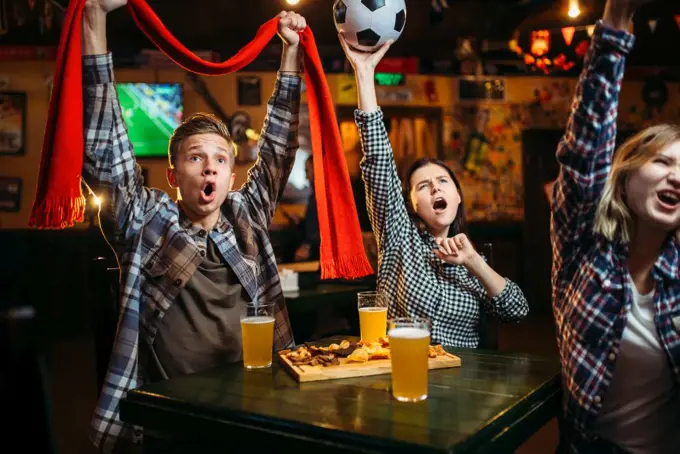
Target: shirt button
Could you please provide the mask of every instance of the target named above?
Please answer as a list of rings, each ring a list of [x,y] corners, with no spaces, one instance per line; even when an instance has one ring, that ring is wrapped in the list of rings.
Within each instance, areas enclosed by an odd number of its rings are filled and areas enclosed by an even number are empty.
[[[181,279],[176,279],[174,282],[174,283],[176,286],[180,286],[182,283]]]
[[[598,395],[596,395],[593,400],[594,400],[595,403],[598,404],[601,402],[601,397]]]
[[[611,285],[611,281],[609,279],[605,279],[603,283],[603,287],[609,287]]]
[[[616,357],[615,353],[611,352],[612,353],[609,353],[608,357],[609,361],[613,361],[617,358]]]
[[[201,237],[205,237],[207,232],[206,231],[202,229],[202,231],[201,229],[198,233],[198,235]]]
[[[206,251],[204,250],[200,250],[199,254],[203,257],[205,257],[206,253]]]

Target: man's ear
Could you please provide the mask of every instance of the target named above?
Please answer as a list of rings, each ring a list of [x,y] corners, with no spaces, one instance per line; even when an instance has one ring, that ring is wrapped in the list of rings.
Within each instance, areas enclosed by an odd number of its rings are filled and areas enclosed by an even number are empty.
[[[166,177],[169,184],[171,188],[176,189],[177,189],[176,174],[175,168],[173,167],[168,167],[166,170]]]
[[[231,191],[233,187],[235,180],[236,174],[232,171],[229,183],[228,191]]]

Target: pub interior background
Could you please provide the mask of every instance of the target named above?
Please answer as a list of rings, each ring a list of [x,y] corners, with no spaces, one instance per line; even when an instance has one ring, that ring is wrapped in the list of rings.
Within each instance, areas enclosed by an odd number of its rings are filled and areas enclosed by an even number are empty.
[[[439,157],[452,166],[463,186],[471,237],[476,246],[492,242],[497,271],[519,283],[532,307],[529,321],[500,328],[500,349],[556,355],[550,296],[549,208],[544,187],[556,177],[555,151],[568,115],[573,91],[594,22],[602,15],[604,0],[437,0],[431,1],[409,0],[405,31],[378,68],[378,99],[384,111],[396,160],[413,156]],[[88,287],[93,257],[111,254],[98,229],[94,200],[88,199],[87,221],[67,230],[43,231],[27,228],[28,216],[34,196],[56,52],[66,0],[0,0],[0,270],[1,350],[12,359],[29,351],[40,359],[42,382],[31,381],[33,362],[15,366],[12,394],[24,393],[29,421],[27,444],[43,431],[61,453],[90,453],[86,432],[96,398],[91,291]],[[114,55],[117,83],[170,84],[176,88],[180,115],[206,110],[225,117],[239,144],[236,188],[242,184],[255,156],[252,148],[263,121],[279,62],[280,44],[277,39],[245,70],[219,77],[194,77],[167,60],[137,29],[126,10],[110,14],[108,40]],[[315,34],[337,112],[347,162],[359,210],[365,210],[359,172],[361,153],[352,114],[357,102],[354,79],[337,40],[331,12],[332,0],[301,0],[294,6],[282,0],[251,0],[246,13],[240,1],[194,0],[190,22],[182,0],[149,3],[180,41],[205,58],[225,60],[249,41],[261,23],[287,8],[303,13]],[[619,112],[620,140],[643,127],[661,121],[680,123],[680,2],[662,1],[651,4],[636,16],[634,30],[638,41],[628,63]],[[303,93],[300,146],[294,169],[271,228],[278,261],[291,262],[296,245],[291,239],[297,235],[293,219],[303,217],[309,189],[303,164],[310,151]],[[165,179],[166,147],[153,145],[149,151],[157,157],[139,157],[147,185],[171,192]],[[552,452],[558,434],[554,420],[524,445],[519,452]],[[375,260],[369,225],[362,221],[367,251]],[[572,19],[567,12],[576,2],[581,13]]]

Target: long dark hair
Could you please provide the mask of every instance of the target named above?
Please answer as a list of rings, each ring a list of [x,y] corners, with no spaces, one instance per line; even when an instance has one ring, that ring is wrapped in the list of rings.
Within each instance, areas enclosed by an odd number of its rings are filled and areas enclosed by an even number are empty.
[[[455,185],[460,197],[460,201],[456,216],[449,230],[448,236],[452,237],[460,233],[467,234],[467,224],[464,207],[463,193],[459,181],[452,170],[442,161],[436,158],[425,157],[414,160],[406,158],[401,162],[402,172],[402,179],[403,195],[407,210],[412,219],[420,228],[425,229],[426,227],[423,221],[416,213],[411,200],[410,194],[412,189],[411,182],[411,177],[416,170],[429,164],[434,164],[446,170]]]

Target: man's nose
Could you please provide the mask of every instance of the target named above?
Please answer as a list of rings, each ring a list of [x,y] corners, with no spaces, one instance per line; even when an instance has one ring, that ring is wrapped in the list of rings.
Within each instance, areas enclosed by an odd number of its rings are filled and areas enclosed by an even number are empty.
[[[205,176],[209,176],[214,175],[217,173],[217,169],[215,163],[211,161],[207,161],[205,166],[203,170],[203,175]]]

